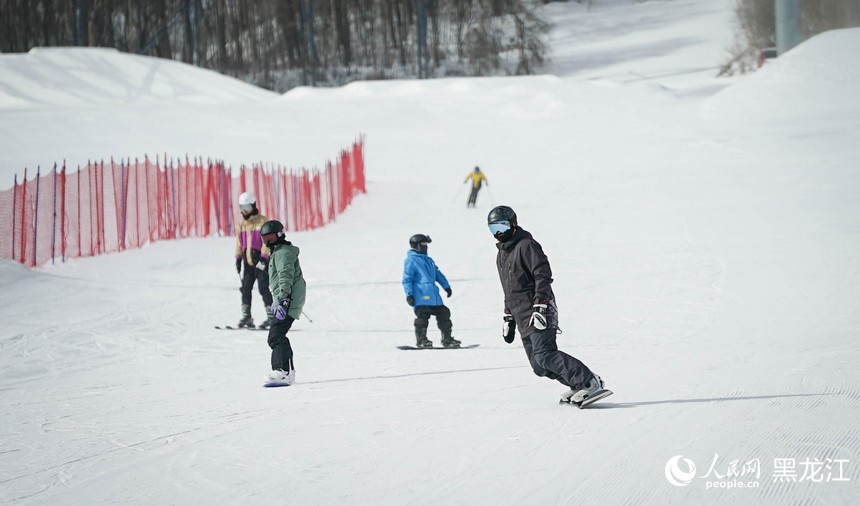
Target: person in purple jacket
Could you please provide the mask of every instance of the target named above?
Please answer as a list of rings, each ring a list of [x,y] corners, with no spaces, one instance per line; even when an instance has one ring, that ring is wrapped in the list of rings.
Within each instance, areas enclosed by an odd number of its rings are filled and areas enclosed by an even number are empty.
[[[240,328],[256,328],[251,313],[252,293],[253,287],[256,282],[267,313],[267,319],[258,326],[263,329],[269,328],[274,322],[270,307],[273,301],[273,297],[269,288],[269,279],[267,271],[270,255],[269,249],[264,243],[260,234],[261,227],[268,219],[258,211],[255,195],[244,191],[239,197],[239,205],[242,216],[242,220],[236,223],[237,233],[235,252],[235,267],[241,279],[241,288],[242,316],[237,325]]]
[[[452,294],[452,290],[448,281],[432,259],[427,253],[429,243],[433,241],[426,234],[415,234],[409,238],[410,249],[405,260],[402,283],[406,296],[407,303],[414,308],[415,318],[414,322],[417,347],[431,348],[433,344],[427,337],[427,331],[431,314],[436,317],[437,325],[442,334],[442,345],[447,348],[457,348],[462,343],[452,337],[452,325],[449,308],[444,305],[436,283],[444,289],[449,298]]]

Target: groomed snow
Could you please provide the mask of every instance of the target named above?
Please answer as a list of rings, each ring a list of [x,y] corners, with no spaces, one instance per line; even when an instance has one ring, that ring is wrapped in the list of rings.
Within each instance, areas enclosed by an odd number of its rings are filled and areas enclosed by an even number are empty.
[[[298,246],[309,288],[305,313],[292,334],[298,384],[277,390],[259,387],[270,360],[263,332],[213,330],[239,319],[239,301],[231,238],[182,240],[30,270],[6,260],[0,264],[0,502],[20,504],[852,504],[860,501],[860,305],[860,102],[856,99],[858,30],[833,31],[814,38],[749,77],[713,78],[731,41],[733,1],[604,1],[586,15],[584,3],[553,3],[542,9],[555,25],[553,76],[355,83],[336,90],[297,89],[280,97],[196,68],[100,50],[60,49],[0,57],[0,172],[6,189],[24,166],[85,163],[87,158],[164,153],[220,157],[233,164],[261,160],[297,166],[319,164],[361,133],[366,133],[368,189],[333,226],[288,237]],[[532,374],[518,340],[507,346],[500,336],[502,300],[485,213],[496,204],[510,204],[550,257],[561,315],[559,345],[599,372],[616,394],[586,411],[555,404],[564,386]],[[410,234],[430,234],[430,254],[451,281],[454,335],[477,350],[404,353],[394,347],[412,342],[412,317],[399,280]],[[94,84],[72,80],[25,89],[15,83],[65,65],[96,75],[111,61],[119,83],[102,97]],[[474,210],[465,208],[464,176],[479,164],[490,179]],[[681,487],[666,479],[667,463],[676,455],[695,463],[696,473]],[[776,459],[795,459],[797,482],[776,480]],[[119,90],[144,88],[152,74],[161,85],[136,96]],[[801,475],[818,460],[820,483]],[[258,294],[254,295],[254,317],[265,315]],[[744,476],[725,477],[734,460]],[[743,467],[759,462],[758,476]]]

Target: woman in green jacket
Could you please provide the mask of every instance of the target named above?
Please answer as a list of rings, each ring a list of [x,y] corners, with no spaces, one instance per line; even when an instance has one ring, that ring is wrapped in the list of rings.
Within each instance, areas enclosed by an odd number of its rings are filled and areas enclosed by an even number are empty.
[[[295,380],[295,371],[293,363],[293,351],[287,334],[293,322],[301,316],[306,294],[306,285],[298,258],[300,249],[286,240],[283,224],[276,220],[270,220],[263,224],[260,231],[263,240],[271,252],[268,266],[269,284],[274,300],[271,309],[276,322],[269,328],[268,343],[272,350],[271,361],[272,370],[267,376],[267,381],[291,385]]]

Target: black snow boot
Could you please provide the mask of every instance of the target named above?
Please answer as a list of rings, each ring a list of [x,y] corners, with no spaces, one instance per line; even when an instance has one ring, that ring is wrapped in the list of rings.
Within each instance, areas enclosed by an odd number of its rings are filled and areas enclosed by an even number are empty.
[[[451,330],[446,331],[442,331],[442,339],[441,344],[446,348],[459,348],[462,342],[452,337]]]
[[[426,332],[426,328],[422,329],[416,328],[416,346],[420,348],[431,348],[434,344],[427,337]]]
[[[242,304],[242,317],[238,323],[237,322],[237,327],[242,328],[255,328],[251,314],[251,305]]]

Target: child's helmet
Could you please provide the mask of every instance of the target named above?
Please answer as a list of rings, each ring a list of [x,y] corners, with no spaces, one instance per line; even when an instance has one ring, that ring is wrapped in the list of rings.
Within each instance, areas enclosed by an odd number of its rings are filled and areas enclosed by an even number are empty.
[[[284,236],[284,227],[282,223],[276,220],[269,220],[263,224],[260,230],[260,235],[263,236],[268,235],[273,233],[278,234],[279,238]]]
[[[411,236],[409,240],[409,244],[411,249],[416,250],[419,244],[424,242],[428,243],[432,242],[431,238],[427,235],[423,234],[416,234]]]

